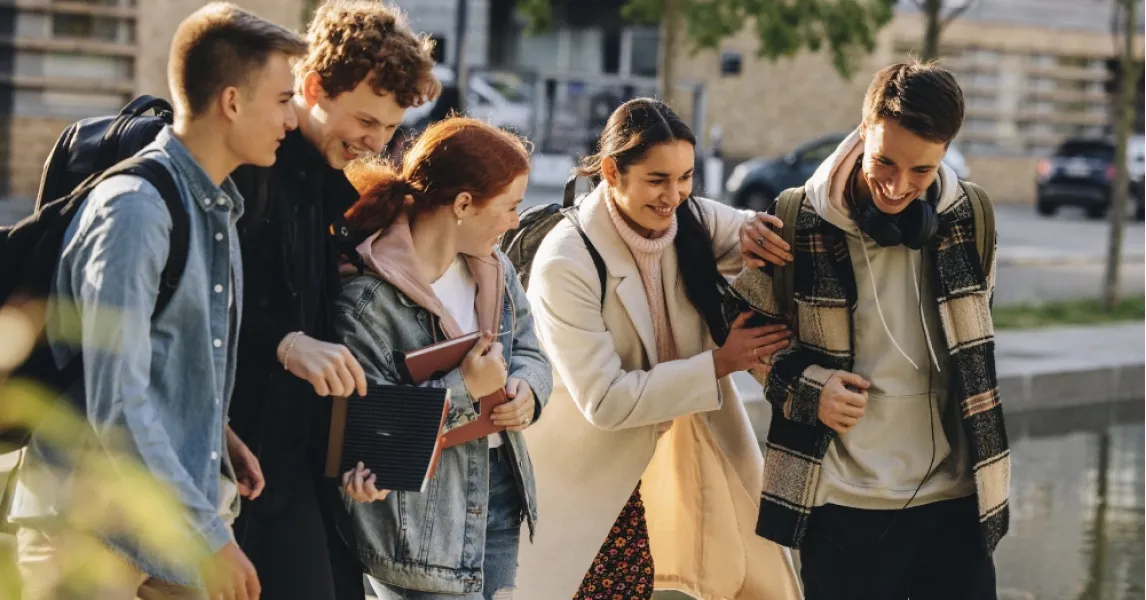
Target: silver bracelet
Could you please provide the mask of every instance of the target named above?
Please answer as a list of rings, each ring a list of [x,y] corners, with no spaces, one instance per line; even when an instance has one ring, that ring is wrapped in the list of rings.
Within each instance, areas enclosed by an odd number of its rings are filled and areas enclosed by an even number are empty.
[[[289,357],[297,340],[303,333],[302,331],[294,332],[293,337],[288,341],[286,349],[284,350],[282,362],[283,364],[284,370],[289,371]]]

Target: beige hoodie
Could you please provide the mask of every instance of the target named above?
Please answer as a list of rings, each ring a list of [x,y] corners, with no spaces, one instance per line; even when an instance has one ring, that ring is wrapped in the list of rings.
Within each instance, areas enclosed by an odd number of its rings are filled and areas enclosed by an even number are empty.
[[[816,494],[816,505],[833,504],[864,509],[902,509],[909,502],[913,506],[972,495],[975,490],[968,463],[968,448],[956,405],[947,401],[947,355],[937,312],[937,304],[930,282],[929,266],[918,251],[902,246],[882,248],[857,228],[843,199],[846,183],[863,151],[858,132],[853,132],[821,166],[806,184],[806,193],[818,215],[845,232],[857,287],[855,372],[872,382],[865,414],[849,433],[834,436],[823,462],[823,476]],[[939,210],[945,209],[957,199],[958,182],[953,170],[942,164],[938,178],[940,185]]]

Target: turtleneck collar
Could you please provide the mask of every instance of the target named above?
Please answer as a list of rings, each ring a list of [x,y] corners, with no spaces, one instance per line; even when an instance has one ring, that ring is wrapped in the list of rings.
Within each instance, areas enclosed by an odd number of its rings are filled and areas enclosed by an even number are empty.
[[[646,238],[631,227],[625,219],[616,203],[610,190],[606,187],[604,195],[608,212],[618,233],[634,254],[650,254],[659,255],[674,241],[678,228],[677,218],[674,213],[670,227],[653,238]]]

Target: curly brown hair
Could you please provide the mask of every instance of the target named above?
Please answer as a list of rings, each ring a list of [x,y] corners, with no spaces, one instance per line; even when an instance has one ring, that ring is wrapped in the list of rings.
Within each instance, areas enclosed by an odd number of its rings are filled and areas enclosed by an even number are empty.
[[[425,34],[415,34],[399,9],[376,0],[328,0],[317,9],[306,34],[310,52],[294,66],[299,83],[309,71],[317,72],[326,93],[332,97],[354,89],[361,81],[368,80],[375,93],[382,95],[393,94],[397,103],[404,108],[421,105],[436,98],[440,90],[440,84],[432,74],[434,41]]]

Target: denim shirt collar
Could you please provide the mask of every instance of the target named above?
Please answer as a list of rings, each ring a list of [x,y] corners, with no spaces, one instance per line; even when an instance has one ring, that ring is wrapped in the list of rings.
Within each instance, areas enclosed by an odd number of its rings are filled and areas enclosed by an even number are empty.
[[[244,200],[238,189],[228,176],[220,186],[215,184],[186,146],[178,139],[171,126],[166,126],[157,136],[156,143],[171,159],[172,165],[183,177],[192,200],[196,206],[205,211],[223,209],[233,213],[236,219],[242,215],[244,207]]]

